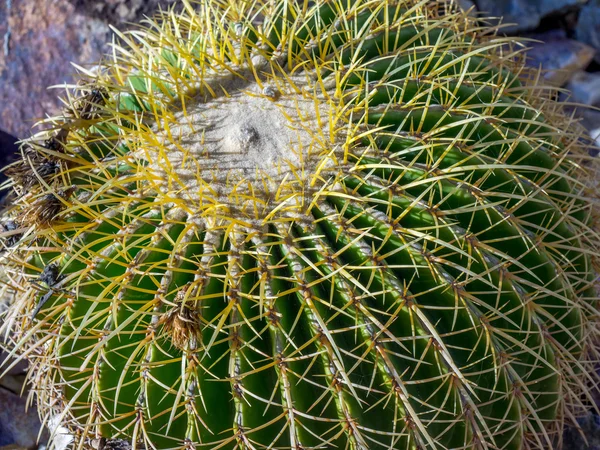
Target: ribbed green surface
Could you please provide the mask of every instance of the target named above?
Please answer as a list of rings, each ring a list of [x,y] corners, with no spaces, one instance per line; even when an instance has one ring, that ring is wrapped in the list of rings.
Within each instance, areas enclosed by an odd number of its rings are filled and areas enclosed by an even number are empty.
[[[177,448],[507,449],[550,448],[559,436],[565,416],[578,413],[593,375],[590,347],[597,320],[592,257],[598,242],[589,222],[592,201],[586,198],[583,171],[566,154],[581,152],[548,105],[541,107],[552,117],[544,118],[538,107],[543,101],[512,73],[519,66],[501,52],[502,40],[481,37],[464,15],[428,3],[347,1],[338,0],[309,5],[290,2],[203,2],[197,15],[190,11],[175,17],[182,30],[167,21],[119,56],[123,74],[114,66],[109,74],[117,79],[98,117],[70,134],[69,152],[52,155],[67,161],[61,173],[36,185],[33,197],[61,185],[77,185],[77,196],[49,228],[39,226],[10,251],[13,279],[35,279],[51,261],[60,265],[61,284],[33,320],[29,318],[49,286],[19,290],[11,322],[22,333],[14,341],[29,346],[42,398],[68,405],[66,420],[79,437],[129,438],[160,449]],[[193,79],[216,59],[235,67],[232,45],[268,56],[293,72],[306,71],[333,100],[349,137],[337,175],[318,181],[319,188],[298,219],[279,214],[257,226],[241,226],[234,215],[216,220],[156,190],[143,171],[147,163],[135,158],[127,133],[138,133],[148,115],[185,110],[180,99],[194,97]],[[17,217],[30,218],[29,201],[15,207]]]

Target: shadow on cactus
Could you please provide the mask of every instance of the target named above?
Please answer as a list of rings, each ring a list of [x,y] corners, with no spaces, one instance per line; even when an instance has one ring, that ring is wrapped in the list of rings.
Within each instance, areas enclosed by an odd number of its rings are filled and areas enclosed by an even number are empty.
[[[579,127],[562,115],[550,92],[525,71],[511,43],[447,4],[428,1],[332,1],[320,2],[206,0],[160,18],[120,37],[107,61],[94,71],[81,69],[81,82],[69,90],[64,114],[45,120],[46,129],[21,144],[22,159],[7,169],[15,202],[4,215],[3,292],[13,302],[2,327],[8,349],[31,362],[30,380],[44,419],[64,424],[75,437],[75,447],[119,439],[148,448],[247,449],[544,449],[560,447],[562,427],[588,409],[598,380],[595,369],[598,322],[595,257],[600,247],[594,220],[596,170]]]

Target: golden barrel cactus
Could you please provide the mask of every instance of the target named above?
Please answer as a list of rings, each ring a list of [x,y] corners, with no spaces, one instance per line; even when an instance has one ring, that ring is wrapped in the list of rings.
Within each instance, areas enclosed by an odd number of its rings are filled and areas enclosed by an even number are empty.
[[[598,380],[595,370],[598,321],[595,258],[600,246],[594,220],[594,166],[579,128],[565,118],[547,90],[537,85],[511,44],[448,3],[411,0],[205,0],[195,3],[182,0],[183,12],[169,12],[118,38],[105,62],[93,70],[81,69],[81,82],[69,90],[64,114],[46,120],[46,129],[22,143],[22,158],[8,169],[15,202],[3,215],[3,295],[13,303],[4,318],[5,345],[30,363],[30,381],[44,419],[67,426],[77,446],[128,441],[132,446],[159,449],[546,449],[559,446],[562,426],[585,411]]]

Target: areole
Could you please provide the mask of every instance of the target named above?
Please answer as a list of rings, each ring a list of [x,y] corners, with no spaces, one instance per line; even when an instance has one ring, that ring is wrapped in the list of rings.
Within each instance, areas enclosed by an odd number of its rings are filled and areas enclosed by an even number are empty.
[[[231,215],[244,222],[244,227],[261,227],[265,218],[277,215],[300,218],[316,192],[330,176],[327,171],[339,171],[345,142],[337,134],[343,136],[347,122],[333,106],[333,94],[314,82],[302,69],[298,75],[285,70],[274,59],[269,66],[265,58],[253,58],[250,69],[245,67],[231,75],[231,68],[202,81],[182,106],[152,125],[157,134],[140,136],[135,157],[148,162],[149,178],[154,178],[162,195],[170,195],[185,201],[187,210],[195,210],[195,215],[202,217],[207,210],[214,211],[214,216],[207,212],[206,219],[220,221]],[[271,76],[256,76],[266,70]]]

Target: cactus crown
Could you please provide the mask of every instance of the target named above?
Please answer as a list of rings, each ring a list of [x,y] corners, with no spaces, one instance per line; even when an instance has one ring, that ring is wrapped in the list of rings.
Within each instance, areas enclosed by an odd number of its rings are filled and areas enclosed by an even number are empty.
[[[532,82],[510,44],[447,3],[411,0],[301,1],[183,0],[184,12],[164,12],[161,18],[120,37],[107,62],[94,72],[81,68],[83,82],[69,90],[65,114],[44,121],[52,127],[22,143],[22,159],[9,168],[16,200],[4,217],[4,291],[13,301],[2,328],[11,352],[29,358],[31,381],[43,416],[69,426],[79,448],[94,439],[149,448],[248,449],[368,448],[423,449],[545,449],[559,444],[563,424],[585,411],[598,380],[594,370],[598,321],[595,262],[600,246],[594,223],[593,167],[578,127],[565,119],[547,91]]]

